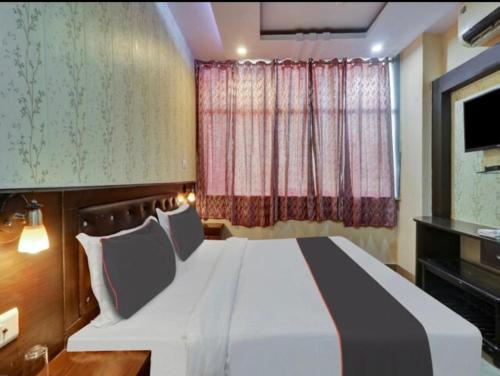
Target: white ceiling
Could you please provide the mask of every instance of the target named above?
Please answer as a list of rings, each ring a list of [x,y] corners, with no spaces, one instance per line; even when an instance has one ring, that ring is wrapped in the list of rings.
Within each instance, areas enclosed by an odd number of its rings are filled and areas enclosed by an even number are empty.
[[[366,29],[370,26],[384,6],[384,2],[358,2],[349,3],[321,2],[298,2],[294,3],[278,2],[260,2],[260,9],[261,11],[260,28],[262,30],[309,29]]]
[[[456,2],[366,3],[333,2],[327,3],[267,3],[263,6],[258,2],[233,2],[196,3],[167,3],[187,41],[196,59],[209,60],[241,59],[235,50],[240,46],[244,46],[248,49],[247,59],[309,59],[327,59],[337,57],[367,57],[394,56],[407,46],[419,35],[424,32],[443,32],[455,22],[460,4]],[[281,35],[277,36],[261,35],[261,29],[279,30],[284,29],[362,29],[371,24],[366,33],[343,34]],[[375,43],[381,43],[383,47],[382,52],[375,54],[370,51]]]

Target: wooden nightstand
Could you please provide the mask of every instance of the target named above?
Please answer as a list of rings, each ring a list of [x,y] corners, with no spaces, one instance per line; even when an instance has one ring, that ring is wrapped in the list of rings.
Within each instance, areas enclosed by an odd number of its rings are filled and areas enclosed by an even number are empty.
[[[224,224],[222,223],[204,223],[204,231],[205,239],[218,240],[222,240],[222,233],[224,228]]]
[[[83,375],[88,376],[149,376],[150,372],[150,351],[125,351],[93,352],[68,352],[64,350],[49,363],[49,368],[50,376],[79,376]]]

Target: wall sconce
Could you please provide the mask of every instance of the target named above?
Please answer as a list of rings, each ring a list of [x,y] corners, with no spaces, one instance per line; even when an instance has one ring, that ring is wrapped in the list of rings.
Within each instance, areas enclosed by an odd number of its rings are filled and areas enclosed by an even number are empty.
[[[183,191],[178,193],[176,197],[176,201],[179,206],[186,204],[190,205],[194,205],[196,198],[193,188],[187,189],[186,185],[184,185],[182,190]]]
[[[18,252],[23,253],[28,253],[33,254],[38,253],[49,248],[49,241],[47,232],[43,222],[43,217],[41,209],[42,205],[35,200],[29,202],[25,196],[21,194],[14,194],[5,196],[2,201],[0,196],[0,214],[5,214],[6,204],[13,197],[18,196],[22,198],[25,205],[25,212],[21,213],[16,211],[10,215],[8,214],[4,219],[2,228],[0,228],[0,234],[7,233],[6,237],[0,237],[0,244],[9,243],[17,239],[19,232],[13,225],[13,221],[23,221],[24,225],[22,228],[18,245]],[[14,228],[14,231],[6,231],[5,228]]]
[[[187,201],[191,204],[195,202],[196,198],[195,193],[191,191],[191,192],[188,193],[187,197]]]
[[[178,206],[184,205],[186,202],[186,198],[184,193],[178,193],[176,197],[176,201]]]

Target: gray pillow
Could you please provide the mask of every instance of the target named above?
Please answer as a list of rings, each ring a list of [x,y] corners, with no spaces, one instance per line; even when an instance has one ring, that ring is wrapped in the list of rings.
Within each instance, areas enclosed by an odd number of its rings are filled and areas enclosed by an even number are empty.
[[[175,257],[172,245],[164,230],[156,221],[151,221],[148,225],[136,231],[124,235],[106,239],[102,239],[103,253],[103,265],[106,285],[117,311],[121,317],[126,318],[130,317],[162,291],[173,281],[176,272]]]
[[[173,242],[175,250],[179,258],[183,261],[189,258],[192,253],[197,249],[204,239],[204,232],[201,220],[197,212],[193,207],[189,207],[188,209],[177,214],[169,215],[168,219],[169,223],[170,235]]]

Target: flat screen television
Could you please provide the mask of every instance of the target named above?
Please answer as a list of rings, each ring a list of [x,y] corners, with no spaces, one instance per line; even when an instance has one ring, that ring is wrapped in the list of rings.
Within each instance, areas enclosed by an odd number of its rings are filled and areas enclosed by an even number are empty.
[[[465,147],[466,152],[495,148],[500,148],[500,87],[493,90],[473,98],[464,102],[464,125]]]

